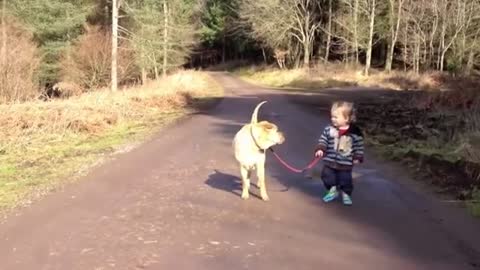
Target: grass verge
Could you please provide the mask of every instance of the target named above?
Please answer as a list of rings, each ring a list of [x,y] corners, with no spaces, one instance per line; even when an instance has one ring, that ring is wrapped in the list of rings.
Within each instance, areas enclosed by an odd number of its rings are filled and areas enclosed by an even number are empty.
[[[233,74],[247,81],[264,86],[288,88],[296,88],[312,90],[316,90],[326,88],[336,88],[356,86],[357,87],[376,88],[398,90],[427,90],[431,91],[455,89],[476,89],[479,82],[477,78],[453,77],[444,73],[434,72],[419,74],[409,72],[393,71],[388,73],[372,69],[369,76],[363,75],[363,68],[350,65],[332,63],[323,65],[308,69],[302,69],[280,70],[275,68],[260,66],[241,67],[231,70]]]
[[[58,100],[47,102],[31,102],[18,104],[0,105],[0,122],[2,126],[0,133],[2,140],[0,144],[0,211],[7,211],[15,207],[29,204],[36,199],[68,182],[73,181],[107,156],[118,151],[125,151],[134,144],[142,141],[163,126],[199,109],[204,109],[223,96],[223,90],[214,80],[204,73],[190,71],[177,73],[163,80],[153,82],[141,87],[135,87],[114,93],[103,91],[94,92],[65,100]]]

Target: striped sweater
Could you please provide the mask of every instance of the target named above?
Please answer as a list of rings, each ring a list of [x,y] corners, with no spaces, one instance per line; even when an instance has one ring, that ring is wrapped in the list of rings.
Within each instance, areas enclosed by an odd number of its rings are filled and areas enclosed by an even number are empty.
[[[343,169],[347,170],[352,169],[354,160],[361,162],[363,162],[364,150],[363,139],[363,135],[361,131],[357,126],[351,125],[344,135],[339,136],[339,130],[329,124],[324,130],[319,140],[315,151],[322,150],[324,153],[323,160],[326,165],[335,169]]]

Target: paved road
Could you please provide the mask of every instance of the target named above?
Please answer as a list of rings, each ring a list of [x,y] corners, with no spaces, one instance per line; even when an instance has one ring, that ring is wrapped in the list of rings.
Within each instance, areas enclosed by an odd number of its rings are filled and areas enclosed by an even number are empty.
[[[240,200],[239,172],[232,155],[231,140],[241,124],[249,121],[254,106],[262,99],[270,101],[263,108],[259,118],[275,121],[286,134],[286,143],[276,149],[297,167],[308,163],[317,137],[328,119],[326,114],[314,115],[289,102],[282,93],[252,86],[222,73],[213,74],[227,89],[227,96],[216,108],[205,114],[196,115],[179,123],[133,151],[120,155],[114,160],[96,169],[84,179],[36,203],[0,225],[0,269],[42,270],[47,269],[209,269],[334,269],[338,270],[385,269],[476,269],[478,265],[480,224],[461,211],[447,207],[403,181],[391,180],[401,176],[387,164],[375,164],[373,157],[367,157],[367,163],[355,169],[354,207],[345,207],[339,202],[325,204],[320,200],[324,190],[319,180],[313,180],[288,172],[269,156],[267,163],[267,187],[271,200],[265,203],[253,195],[248,201]]]

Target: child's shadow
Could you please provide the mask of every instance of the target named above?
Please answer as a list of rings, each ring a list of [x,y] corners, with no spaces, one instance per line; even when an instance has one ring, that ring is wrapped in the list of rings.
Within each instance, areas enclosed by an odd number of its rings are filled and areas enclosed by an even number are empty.
[[[217,170],[214,170],[214,173],[210,174],[208,178],[205,182],[208,185],[213,188],[221,190],[232,193],[241,198],[242,188],[242,180],[238,177],[230,174],[226,174],[221,172]],[[250,195],[260,198],[257,194],[252,194],[251,189],[256,187],[255,183],[251,183]]]

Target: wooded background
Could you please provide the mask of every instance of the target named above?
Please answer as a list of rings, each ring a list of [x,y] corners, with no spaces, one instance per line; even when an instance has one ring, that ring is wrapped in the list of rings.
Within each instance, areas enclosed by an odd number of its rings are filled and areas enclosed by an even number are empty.
[[[388,72],[394,69],[418,72],[434,70],[469,76],[475,74],[480,65],[480,0],[223,0],[3,0],[1,8],[0,63],[0,98],[2,102],[17,101],[35,98],[42,94],[55,95],[55,91],[69,91],[70,95],[109,86],[116,91],[116,85],[127,85],[157,78],[181,67],[198,67],[236,60],[273,63],[277,60],[281,68],[307,67],[333,61],[365,66],[363,71],[367,76],[372,67],[383,69]]]

